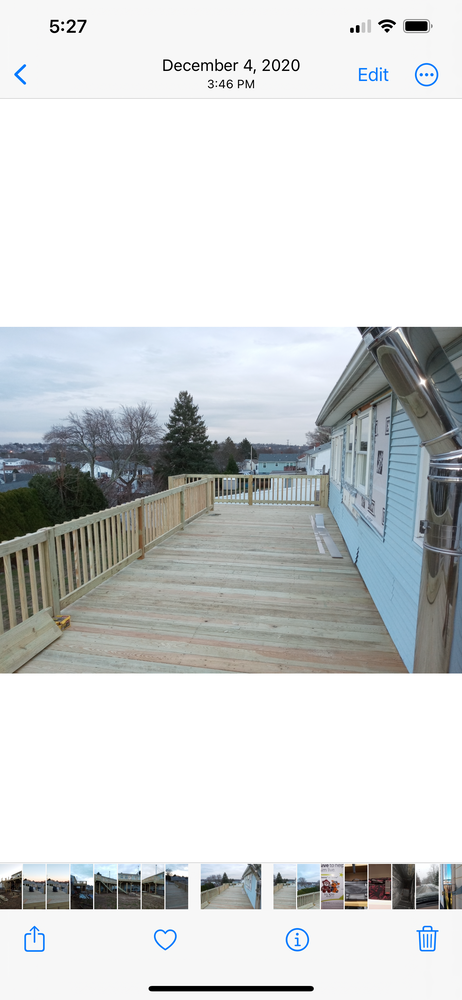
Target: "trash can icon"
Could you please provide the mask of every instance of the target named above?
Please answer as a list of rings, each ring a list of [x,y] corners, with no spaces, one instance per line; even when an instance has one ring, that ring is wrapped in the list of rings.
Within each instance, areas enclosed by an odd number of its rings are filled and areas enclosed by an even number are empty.
[[[429,952],[434,952],[436,949],[436,937],[438,930],[433,929],[432,926],[425,926],[416,932],[419,934],[419,947],[420,951]]]

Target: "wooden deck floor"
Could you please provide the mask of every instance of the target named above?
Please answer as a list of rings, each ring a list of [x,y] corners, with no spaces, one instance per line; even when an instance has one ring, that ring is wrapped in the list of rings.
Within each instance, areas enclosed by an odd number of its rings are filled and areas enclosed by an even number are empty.
[[[166,909],[188,909],[188,891],[187,889],[172,883],[167,882],[166,889]]]
[[[273,906],[274,909],[296,909],[296,889],[295,885],[287,885],[284,886],[274,893]]]
[[[350,556],[330,511],[324,510],[325,523],[343,555],[342,560],[319,554],[311,525],[309,507],[217,504],[214,513],[203,515],[132,564],[66,609],[71,617],[71,627],[57,640],[23,667],[20,672],[279,672],[407,672],[397,651]]]
[[[243,887],[239,885],[231,885],[222,893],[213,898],[205,909],[209,910],[214,909],[253,909],[248,897]]]

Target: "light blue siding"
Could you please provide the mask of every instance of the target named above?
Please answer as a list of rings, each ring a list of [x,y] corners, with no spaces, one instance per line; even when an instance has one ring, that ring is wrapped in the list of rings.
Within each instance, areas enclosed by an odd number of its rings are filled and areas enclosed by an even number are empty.
[[[249,876],[244,879],[244,888],[247,895],[254,909],[256,905],[257,885],[257,879],[253,873]],[[247,886],[246,882],[251,883]]]
[[[358,568],[376,606],[408,670],[412,671],[414,653],[422,554],[421,547],[414,542],[415,519],[420,455],[419,437],[403,410],[399,410],[392,419],[385,532],[383,540],[363,519],[356,520],[341,502],[341,491],[332,481],[330,486],[329,505],[342,533],[350,553]]]

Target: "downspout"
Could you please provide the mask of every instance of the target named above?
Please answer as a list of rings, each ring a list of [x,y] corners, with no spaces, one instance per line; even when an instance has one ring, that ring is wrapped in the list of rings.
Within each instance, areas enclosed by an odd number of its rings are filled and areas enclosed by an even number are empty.
[[[437,339],[432,328],[404,327],[359,328],[365,344],[379,365],[430,455],[426,519],[423,523],[424,541],[414,664],[414,673],[462,673],[462,586],[459,579],[462,550],[462,382]]]

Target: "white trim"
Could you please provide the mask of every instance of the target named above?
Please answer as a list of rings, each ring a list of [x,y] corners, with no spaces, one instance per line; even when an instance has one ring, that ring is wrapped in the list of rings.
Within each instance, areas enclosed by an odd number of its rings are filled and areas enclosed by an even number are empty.
[[[356,417],[346,422],[345,449],[344,472],[344,482],[352,486],[353,486],[354,476],[354,462],[355,454],[356,432]],[[351,458],[351,469],[347,472],[347,459]],[[352,435],[351,450],[349,446],[350,428],[352,428]]]
[[[344,439],[343,429],[342,432],[334,435],[331,440],[331,468],[330,475],[333,482],[340,486],[342,478],[343,441]]]
[[[370,472],[373,414],[372,405],[356,417],[355,462],[354,473],[354,484],[356,489],[365,496],[369,496],[370,490]],[[365,438],[366,450],[360,448],[362,436],[361,424],[366,420],[370,421],[367,434],[367,438]],[[364,484],[359,482],[359,475],[360,463],[358,460],[358,456],[365,458],[365,480]]]

